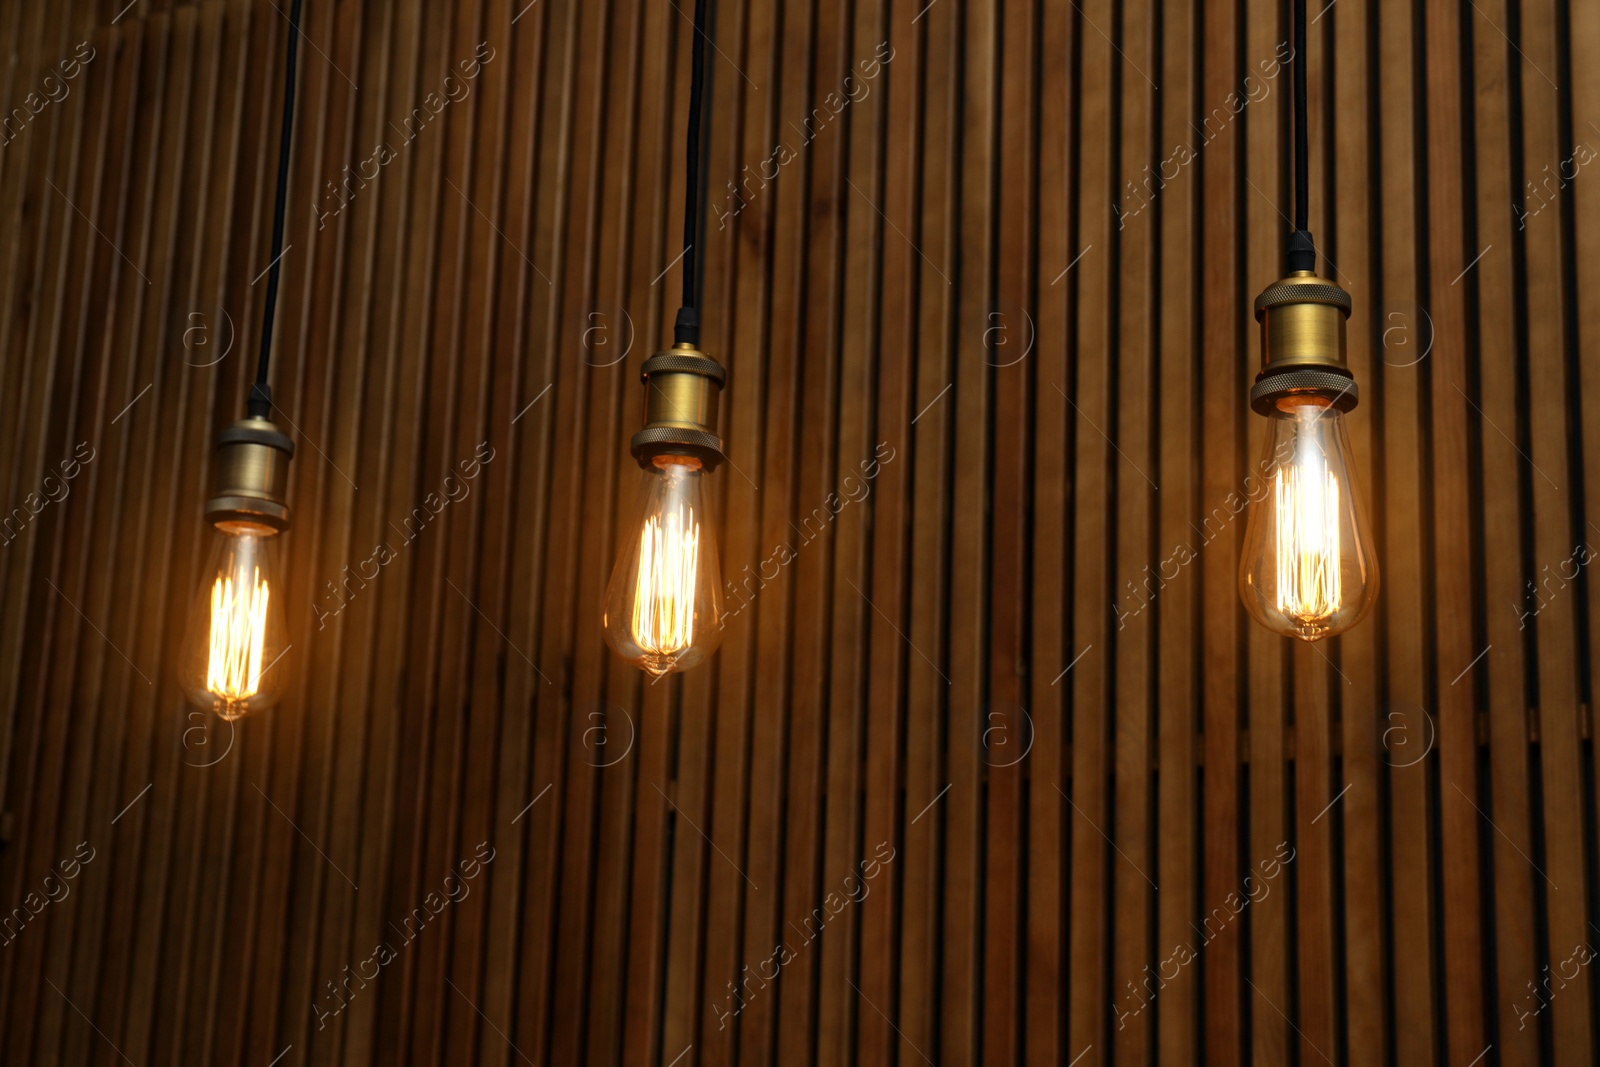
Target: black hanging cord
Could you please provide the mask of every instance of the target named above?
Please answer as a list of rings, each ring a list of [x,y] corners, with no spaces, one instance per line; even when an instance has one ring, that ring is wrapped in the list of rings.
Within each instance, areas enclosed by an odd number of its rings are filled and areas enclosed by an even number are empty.
[[[1294,230],[1289,241],[1288,264],[1290,272],[1315,269],[1315,252],[1313,240],[1308,228],[1309,149],[1307,72],[1306,67],[1306,0],[1293,0],[1293,61],[1295,140],[1295,213]]]
[[[695,244],[699,239],[700,163],[700,141],[704,75],[707,11],[707,0],[696,0],[686,151],[686,174],[683,236],[685,251],[682,258],[683,276],[683,295],[675,326],[675,342],[699,346],[699,333],[696,294],[696,263]]]
[[[279,288],[291,151],[291,139],[295,97],[297,59],[302,0],[294,0],[289,20],[291,28],[288,36],[279,159],[271,249],[272,260],[269,267],[256,381],[250,392],[248,411],[251,417],[267,418],[272,406],[268,375],[276,305]]]
[[[1294,0],[1294,24],[1295,164],[1296,190],[1295,229],[1302,231],[1308,230],[1308,197],[1309,143],[1307,114],[1308,108],[1307,71],[1304,59],[1306,52],[1306,0]]]

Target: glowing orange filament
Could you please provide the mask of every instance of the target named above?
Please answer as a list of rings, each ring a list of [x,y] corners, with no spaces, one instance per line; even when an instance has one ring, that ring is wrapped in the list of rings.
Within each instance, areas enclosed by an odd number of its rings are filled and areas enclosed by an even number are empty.
[[[638,578],[632,615],[633,636],[640,648],[656,656],[672,656],[689,647],[694,639],[694,602],[699,559],[700,530],[691,508],[686,517],[682,509],[664,516],[650,515],[641,530]]]
[[[250,589],[236,588],[231,575],[219,575],[213,585],[207,680],[209,691],[230,706],[243,702],[259,691],[269,598],[268,583],[262,581],[257,567]]]
[[[1342,600],[1342,586],[1339,562],[1340,540],[1339,515],[1340,486],[1337,477],[1322,463],[1313,460],[1278,469],[1275,481],[1275,500],[1278,535],[1276,561],[1278,611],[1308,624],[1326,619],[1338,611]]]

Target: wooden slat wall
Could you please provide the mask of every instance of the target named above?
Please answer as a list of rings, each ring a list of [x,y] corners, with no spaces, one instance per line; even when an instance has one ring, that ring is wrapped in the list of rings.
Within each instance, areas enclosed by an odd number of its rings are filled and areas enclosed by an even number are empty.
[[[1349,348],[1364,400],[1349,422],[1384,578],[1379,610],[1347,637],[1294,648],[1249,623],[1233,590],[1243,520],[1228,517],[1265,432],[1243,401],[1258,358],[1250,300],[1277,273],[1291,202],[1287,5],[1260,0],[714,2],[703,297],[706,347],[730,367],[722,419],[731,459],[714,480],[723,571],[742,603],[711,666],[654,686],[609,655],[598,605],[635,491],[624,446],[639,413],[637,367],[667,336],[681,280],[681,155],[693,4],[668,0],[307,0],[275,392],[297,442],[288,551],[297,677],[283,705],[231,729],[185,708],[171,669],[196,577],[214,431],[242,409],[261,312],[287,0],[70,0],[0,5],[0,396],[0,1059],[7,1063],[968,1064],[1592,1064],[1600,1054],[1600,994],[1584,959],[1600,941],[1593,699],[1600,624],[1600,307],[1599,7],[1553,0],[1312,4],[1313,224],[1330,273],[1355,297]],[[493,456],[414,538],[403,524],[481,445]],[[383,144],[394,154],[341,208],[338,186]],[[446,885],[483,842],[481,871]]]

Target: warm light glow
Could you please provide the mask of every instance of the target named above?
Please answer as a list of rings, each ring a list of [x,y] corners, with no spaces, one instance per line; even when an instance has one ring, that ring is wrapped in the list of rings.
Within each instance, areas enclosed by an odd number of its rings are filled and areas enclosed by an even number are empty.
[[[217,526],[188,619],[177,671],[186,700],[229,721],[275,706],[289,687],[293,671],[285,614],[285,583],[277,564],[277,533],[244,524]]]
[[[637,578],[631,621],[633,638],[641,649],[656,656],[670,657],[689,647],[694,641],[694,608],[700,549],[700,529],[692,509],[679,508],[662,516],[650,515],[641,528]]]
[[[257,693],[260,685],[270,591],[267,582],[261,579],[259,567],[252,571],[251,588],[236,587],[232,575],[218,575],[212,588],[207,684],[209,691],[219,699],[219,713],[228,719],[243,715],[242,703]]]
[[[1320,397],[1282,399],[1271,413],[1259,472],[1246,479],[1250,516],[1241,555],[1238,587],[1245,607],[1258,622],[1277,634],[1312,642],[1349,630],[1371,609],[1378,590],[1378,568],[1372,553],[1342,413]]]
[[[619,526],[622,548],[608,584],[602,623],[607,641],[623,660],[657,678],[700,665],[715,650],[724,631],[721,594],[722,583],[711,506],[704,492],[704,474],[699,460],[674,455],[657,457],[641,473],[640,492],[631,518]]]
[[[1335,614],[1341,605],[1340,535],[1340,487],[1337,477],[1316,456],[1301,456],[1296,463],[1277,469],[1274,488],[1278,538],[1276,548],[1277,610],[1304,623],[1317,623]]]

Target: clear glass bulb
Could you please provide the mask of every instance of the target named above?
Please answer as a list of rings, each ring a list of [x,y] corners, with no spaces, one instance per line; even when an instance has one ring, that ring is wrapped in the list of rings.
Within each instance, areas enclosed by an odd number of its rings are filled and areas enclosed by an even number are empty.
[[[223,523],[216,526],[199,590],[189,614],[179,669],[180,683],[189,701],[230,721],[276,704],[287,687],[290,673],[283,655],[290,649],[278,559],[278,531],[251,523]]]
[[[1250,510],[1239,574],[1240,595],[1253,618],[1274,632],[1311,641],[1348,630],[1365,616],[1378,595],[1378,573],[1365,514],[1353,477],[1349,443],[1342,413],[1321,397],[1293,396],[1281,399],[1271,413],[1264,455],[1249,491]]]
[[[607,641],[620,657],[654,676],[688,669],[702,663],[721,642],[723,623],[720,568],[711,515],[703,485],[706,475],[696,458],[662,455],[643,471],[643,483],[635,510],[638,520],[624,529],[624,543],[605,595],[604,625]]]

